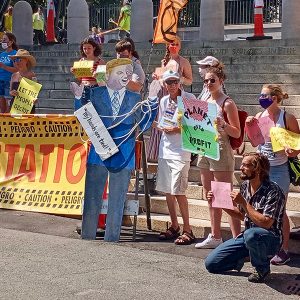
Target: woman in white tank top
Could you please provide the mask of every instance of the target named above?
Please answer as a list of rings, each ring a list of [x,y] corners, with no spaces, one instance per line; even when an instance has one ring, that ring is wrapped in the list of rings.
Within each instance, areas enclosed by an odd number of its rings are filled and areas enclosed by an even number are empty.
[[[280,107],[282,100],[288,98],[287,94],[283,92],[280,86],[271,84],[263,86],[259,100],[260,105],[265,109],[262,113],[258,113],[255,117],[251,116],[247,118],[246,123],[250,123],[257,119],[265,117],[271,119],[274,123],[274,127],[280,127],[299,134],[300,132],[298,123],[294,115],[286,112]],[[288,157],[294,157],[298,155],[300,151],[287,148],[284,150],[277,152],[273,152],[271,141],[268,135],[265,139],[265,143],[258,146],[258,151],[268,157],[270,164],[270,180],[276,182],[281,187],[285,194],[287,199],[289,189],[290,181],[288,166]],[[283,220],[283,243],[282,248],[277,255],[272,258],[271,263],[277,265],[284,264],[290,260],[288,253],[288,244],[290,231],[289,222],[286,212],[285,212]]]

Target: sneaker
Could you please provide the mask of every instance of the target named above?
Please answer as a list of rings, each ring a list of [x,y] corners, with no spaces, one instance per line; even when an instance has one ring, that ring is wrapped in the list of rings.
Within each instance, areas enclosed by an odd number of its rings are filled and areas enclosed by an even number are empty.
[[[288,253],[288,252],[284,251],[286,250],[281,249],[271,260],[271,264],[276,265],[283,265],[290,261],[290,257]]]
[[[261,273],[256,270],[257,271],[253,271],[255,272],[253,273],[248,277],[248,281],[254,283],[263,283],[268,275],[270,274],[270,271],[264,272],[266,273]]]
[[[202,242],[196,244],[195,247],[195,248],[200,249],[200,248],[205,249],[213,249],[217,247],[218,246],[223,243],[222,237],[221,239],[216,239],[212,236],[211,232],[206,239]]]

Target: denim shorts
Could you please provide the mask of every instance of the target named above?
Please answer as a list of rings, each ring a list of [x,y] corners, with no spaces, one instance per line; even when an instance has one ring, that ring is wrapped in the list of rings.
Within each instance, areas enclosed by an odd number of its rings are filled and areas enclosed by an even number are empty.
[[[276,166],[271,166],[269,176],[270,174],[270,180],[278,184],[283,191],[286,196],[287,196],[288,192],[289,192],[290,178],[288,166],[288,162],[284,163],[284,164]]]
[[[10,81],[6,81],[0,80],[0,97],[11,98],[9,92],[10,94]]]

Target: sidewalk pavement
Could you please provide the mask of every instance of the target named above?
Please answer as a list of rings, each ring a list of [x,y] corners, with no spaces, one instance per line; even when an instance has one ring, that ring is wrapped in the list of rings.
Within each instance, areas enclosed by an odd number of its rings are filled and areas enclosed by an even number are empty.
[[[158,241],[157,233],[148,231],[138,231],[136,243],[131,240],[132,229],[123,228],[120,243],[104,243],[101,238],[95,241],[82,241],[76,231],[76,226],[80,224],[80,220],[44,214],[0,209],[0,225],[1,253],[0,266],[1,270],[0,299],[138,299],[273,299],[299,299],[300,291],[300,256],[293,256],[288,266],[272,267],[272,273],[265,284],[252,284],[248,282],[247,278],[252,270],[250,263],[246,263],[241,273],[231,272],[225,275],[219,275],[209,274],[205,269],[203,262],[210,250],[195,250],[194,245],[186,246],[177,246],[172,243]]]

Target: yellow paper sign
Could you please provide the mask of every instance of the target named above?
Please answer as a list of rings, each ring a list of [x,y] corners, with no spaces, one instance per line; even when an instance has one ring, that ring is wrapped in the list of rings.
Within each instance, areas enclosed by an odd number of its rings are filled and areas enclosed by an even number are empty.
[[[26,114],[31,112],[33,106],[35,101],[37,98],[42,85],[36,82],[26,78],[22,78],[19,85],[18,90],[17,89],[18,94],[14,99],[10,112],[12,114]]]
[[[280,151],[285,149],[286,147],[295,150],[300,150],[300,134],[297,134],[282,128],[277,127],[273,127],[270,131],[270,134],[272,146],[274,152]]]
[[[74,75],[76,78],[87,77],[91,77],[93,76],[92,72],[93,64],[94,66],[94,61],[87,60],[84,60],[80,61],[74,62],[73,67],[74,71]]]

